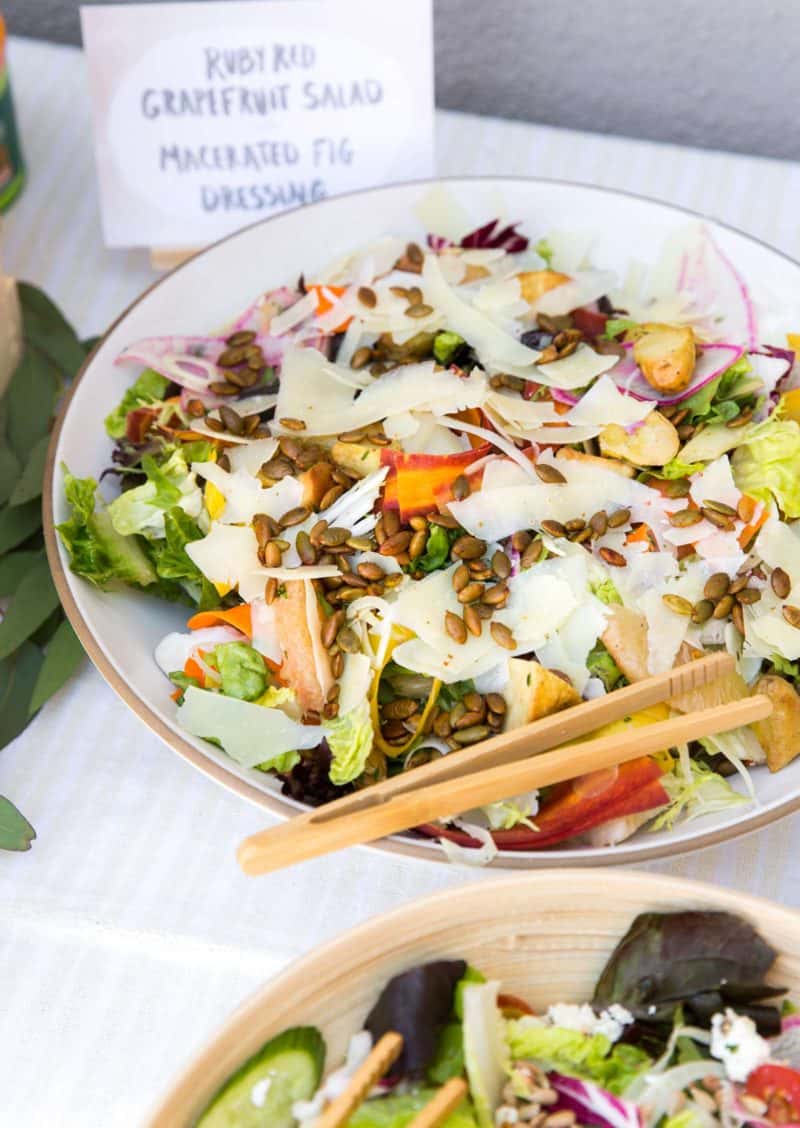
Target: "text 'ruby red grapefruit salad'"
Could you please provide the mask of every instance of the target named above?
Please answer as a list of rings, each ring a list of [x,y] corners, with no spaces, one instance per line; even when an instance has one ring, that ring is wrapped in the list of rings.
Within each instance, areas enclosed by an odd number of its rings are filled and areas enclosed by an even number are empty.
[[[94,480],[64,475],[72,516],[58,528],[75,572],[104,587],[119,582],[194,608],[186,632],[167,635],[154,657],[175,686],[177,722],[187,733],[216,742],[240,766],[277,775],[285,794],[316,804],[717,649],[735,654],[738,671],[713,687],[619,721],[620,729],[760,691],[772,698],[773,714],[764,722],[488,807],[417,832],[439,837],[449,854],[484,861],[502,849],[614,845],[646,825],[657,829],[754,801],[751,767],[777,772],[800,753],[800,399],[791,323],[775,309],[758,309],[743,279],[704,225],[693,224],[670,237],[657,264],[632,263],[624,278],[592,262],[590,236],[554,230],[533,243],[514,225],[496,220],[470,231],[456,202],[435,188],[417,209],[428,237],[415,242],[387,236],[258,299],[219,335],[150,338],[130,344],[118,359],[136,378],[107,420],[117,497],[103,501]]]

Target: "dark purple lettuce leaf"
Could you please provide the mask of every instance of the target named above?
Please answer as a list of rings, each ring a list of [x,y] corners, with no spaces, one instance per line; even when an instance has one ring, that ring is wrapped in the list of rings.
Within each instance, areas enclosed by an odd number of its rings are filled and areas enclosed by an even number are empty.
[[[420,1078],[436,1054],[440,1031],[452,1013],[455,987],[466,971],[466,963],[462,960],[441,960],[418,966],[395,977],[388,982],[366,1019],[365,1026],[376,1041],[387,1032],[396,1031],[402,1035],[404,1047],[389,1076],[389,1080],[397,1080],[403,1077]]]
[[[529,247],[529,239],[517,231],[518,222],[501,227],[499,219],[494,219],[464,236],[457,245],[463,248],[500,248],[509,253],[520,253]],[[429,247],[436,252],[454,244],[450,240],[436,234],[429,234],[427,238]]]
[[[639,915],[612,954],[597,983],[593,1003],[599,1009],[618,1002],[632,1013],[640,1025],[670,1024],[675,1010],[680,1005],[689,1019],[707,1024],[712,1014],[729,1005],[753,1017],[762,1032],[772,1030],[779,1019],[776,1007],[750,1005],[757,1000],[782,993],[781,989],[765,985],[762,980],[776,959],[776,952],[745,919],[725,912],[687,911],[667,914],[647,913]]]

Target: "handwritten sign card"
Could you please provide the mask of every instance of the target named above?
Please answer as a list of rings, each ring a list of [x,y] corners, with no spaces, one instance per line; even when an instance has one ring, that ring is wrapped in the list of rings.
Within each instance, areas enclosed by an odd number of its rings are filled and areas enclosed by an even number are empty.
[[[247,0],[91,6],[81,8],[83,38],[88,58],[95,144],[105,240],[109,246],[187,246],[207,243],[237,228],[280,211],[353,189],[433,174],[433,81],[431,0]]]

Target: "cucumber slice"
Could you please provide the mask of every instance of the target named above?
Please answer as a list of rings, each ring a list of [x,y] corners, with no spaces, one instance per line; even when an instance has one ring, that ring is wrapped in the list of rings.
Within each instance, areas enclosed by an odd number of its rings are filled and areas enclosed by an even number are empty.
[[[197,1121],[197,1128],[292,1128],[296,1123],[291,1113],[292,1103],[311,1098],[318,1087],[324,1067],[326,1048],[320,1032],[315,1027],[296,1027],[285,1031],[268,1042],[235,1073],[217,1093]]]

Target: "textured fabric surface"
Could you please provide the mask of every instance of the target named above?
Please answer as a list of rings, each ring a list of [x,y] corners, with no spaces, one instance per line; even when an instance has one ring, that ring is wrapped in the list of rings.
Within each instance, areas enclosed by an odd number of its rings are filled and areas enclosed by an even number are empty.
[[[0,792],[15,798],[40,835],[28,855],[0,855],[0,958],[4,972],[0,1027],[0,1121],[16,1128],[131,1128],[139,1123],[172,1076],[246,996],[290,959],[357,922],[423,894],[435,892],[484,875],[353,850],[260,880],[245,880],[233,860],[237,842],[263,825],[265,816],[193,771],[141,725],[88,664],[0,758]],[[100,331],[153,277],[143,253],[106,252],[100,242],[82,59],[71,49],[19,42],[11,45],[18,105],[32,179],[7,219],[2,243],[6,268],[47,288],[86,334]],[[660,196],[737,224],[800,258],[800,229],[794,204],[800,187],[800,166],[445,113],[438,116],[439,171],[444,174],[499,173],[571,178]],[[753,836],[650,868],[750,891],[800,908],[800,816]]]
[[[763,0],[757,7],[749,0],[618,0],[612,5],[575,0],[492,0],[434,0],[437,104],[442,107],[577,128],[783,157],[800,158],[800,134],[795,125],[800,86],[796,54],[800,33],[800,6],[781,0]],[[80,42],[79,4],[105,0],[2,0],[13,33],[76,43]]]

